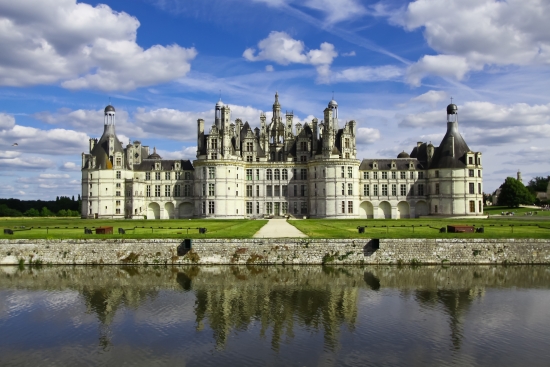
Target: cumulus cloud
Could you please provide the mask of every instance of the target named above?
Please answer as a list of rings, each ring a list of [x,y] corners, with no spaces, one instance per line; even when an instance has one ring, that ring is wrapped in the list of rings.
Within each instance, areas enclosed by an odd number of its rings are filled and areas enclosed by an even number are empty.
[[[44,179],[55,179],[63,178],[67,178],[71,177],[67,174],[60,174],[44,173],[46,174],[41,174],[40,173],[39,178]]]
[[[41,170],[49,168],[55,167],[55,163],[51,160],[36,156],[28,156],[24,157],[18,157],[10,159],[4,159],[0,158],[0,168],[4,169],[15,170],[19,170],[32,169]]]
[[[431,90],[419,96],[418,96],[411,99],[410,102],[415,102],[432,104],[433,105],[436,103],[447,99],[447,93],[444,91],[437,91]]]
[[[487,102],[473,101],[471,102],[466,102],[463,106],[459,106],[459,121],[460,125],[471,126],[482,126],[485,128],[494,128],[535,125],[546,125],[550,124],[550,104],[542,105],[529,105],[525,103],[519,103],[508,105],[500,105]],[[432,111],[415,114],[410,114],[403,118],[399,125],[402,127],[428,127],[440,125],[445,121],[446,111],[442,110],[440,111]]]
[[[373,67],[364,66],[360,67],[354,67],[331,73],[330,80],[333,82],[370,82],[391,80],[399,78],[403,75],[403,69],[394,66],[388,65],[387,66]]]
[[[0,148],[5,147],[11,147],[14,141],[18,143],[16,150],[27,153],[34,153],[60,155],[69,154],[78,154],[86,150],[89,137],[84,133],[78,132],[73,130],[59,129],[44,130],[32,127],[18,125],[14,125],[12,129],[0,131]]]
[[[67,171],[80,171],[81,167],[74,162],[65,162],[60,166],[60,170]]]
[[[13,116],[7,114],[1,113],[0,114],[0,130],[8,130],[14,127],[15,123],[15,120]]]
[[[357,144],[362,145],[371,144],[379,140],[381,136],[379,130],[374,128],[358,128],[357,130],[356,141]]]
[[[170,81],[185,75],[190,69],[190,63],[198,52],[193,48],[183,48],[176,44],[167,46],[155,45],[145,50],[136,43],[139,20],[123,12],[116,12],[106,5],[93,6],[73,0],[20,0],[16,1],[2,0],[0,4],[0,39],[3,49],[0,59],[0,85],[15,86],[60,83],[66,88],[73,89],[93,88],[103,90],[130,90],[141,87]]]
[[[304,42],[294,39],[285,32],[272,31],[267,37],[258,43],[258,47],[259,51],[253,48],[249,48],[244,51],[243,56],[247,61],[256,61],[267,60],[275,62],[281,65],[288,65],[292,63],[315,65],[319,76],[320,81],[326,81],[328,76],[330,66],[338,54],[335,50],[332,44],[325,42],[321,44],[319,49],[313,49],[306,52]]]
[[[550,63],[550,24],[546,21],[550,16],[550,2],[538,0],[449,0],[444,2],[437,0],[418,0],[409,4],[399,19],[391,19],[409,30],[422,29],[427,43],[440,55],[426,55],[409,68],[407,80],[413,85],[418,85],[424,76],[433,75],[462,79],[469,71],[480,70],[487,65],[526,65]]]

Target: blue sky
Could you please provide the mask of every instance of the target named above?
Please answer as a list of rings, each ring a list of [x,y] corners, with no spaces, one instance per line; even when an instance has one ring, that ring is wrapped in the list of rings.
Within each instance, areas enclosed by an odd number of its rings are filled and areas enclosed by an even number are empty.
[[[543,0],[419,0],[415,1],[307,0],[133,0],[75,2],[71,0],[0,0],[0,197],[52,199],[59,195],[77,195],[80,191],[81,152],[87,152],[88,139],[102,135],[103,109],[111,101],[117,112],[117,132],[121,141],[138,140],[153,147],[165,158],[195,159],[196,118],[204,118],[209,126],[213,120],[213,108],[219,97],[232,108],[232,119],[240,118],[257,127],[260,111],[270,112],[275,91],[279,92],[282,109],[294,111],[296,123],[320,118],[333,93],[339,104],[340,120],[358,121],[358,158],[393,157],[402,151],[410,152],[418,140],[438,144],[446,131],[446,108],[451,96],[459,108],[459,128],[471,150],[484,152],[484,191],[492,192],[509,176],[521,169],[525,184],[531,177],[550,175],[550,87],[550,2]]]

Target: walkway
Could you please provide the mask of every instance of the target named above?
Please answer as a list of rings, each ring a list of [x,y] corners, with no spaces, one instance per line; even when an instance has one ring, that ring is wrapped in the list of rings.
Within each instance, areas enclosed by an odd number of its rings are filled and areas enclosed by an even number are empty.
[[[268,223],[263,226],[259,231],[254,234],[253,238],[278,238],[289,237],[293,238],[300,237],[308,237],[300,231],[295,227],[289,224],[286,219],[269,219]]]

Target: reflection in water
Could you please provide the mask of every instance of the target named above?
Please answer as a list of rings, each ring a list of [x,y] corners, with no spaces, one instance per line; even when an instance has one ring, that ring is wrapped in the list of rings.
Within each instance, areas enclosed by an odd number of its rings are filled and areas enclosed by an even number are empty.
[[[396,354],[424,363],[471,364],[473,360],[495,363],[506,354],[496,342],[494,357],[487,348],[478,355],[470,350],[490,335],[481,325],[497,310],[508,320],[501,322],[522,324],[522,316],[503,308],[504,302],[497,297],[505,297],[510,307],[525,307],[517,293],[518,288],[528,290],[545,301],[549,298],[550,267],[438,266],[403,267],[240,266],[110,267],[47,267],[19,270],[4,267],[0,273],[0,319],[0,333],[12,332],[12,341],[0,341],[0,364],[14,358],[21,349],[22,358],[35,358],[27,351],[34,348],[45,354],[25,336],[30,326],[56,329],[60,336],[59,347],[74,340],[82,318],[77,311],[82,305],[86,314],[94,316],[98,323],[93,328],[97,359],[92,358],[90,364],[101,364],[101,357],[121,353],[121,348],[132,348],[136,364],[158,359],[160,351],[145,348],[154,337],[164,341],[160,345],[176,344],[164,351],[167,359],[185,359],[201,365],[212,363],[242,362],[242,353],[252,353],[255,357],[244,364],[264,364],[270,357],[277,364],[318,364],[321,354],[330,353],[335,364],[361,365],[386,363]],[[540,340],[547,340],[550,315],[549,311],[538,311],[536,301],[524,317],[540,312],[541,331],[527,332],[516,338],[525,338],[525,349],[536,348]],[[32,294],[55,294],[77,292],[80,303],[43,303]],[[510,333],[497,318],[491,320],[490,333]],[[416,345],[433,345],[431,350],[419,354]],[[437,329],[439,319],[446,320],[446,330]],[[216,351],[207,353],[202,345],[212,345]],[[32,302],[21,304],[22,291]],[[82,329],[82,340],[89,338],[89,329]],[[322,353],[317,345],[317,335],[322,337]],[[82,350],[95,348],[83,341]],[[53,316],[65,321],[52,324]],[[59,359],[56,364],[66,364],[72,361]],[[37,315],[50,314],[40,322]],[[443,340],[430,339],[441,333]],[[73,329],[59,326],[74,323]],[[507,364],[516,364],[508,357]],[[63,357],[51,355],[52,360]]]

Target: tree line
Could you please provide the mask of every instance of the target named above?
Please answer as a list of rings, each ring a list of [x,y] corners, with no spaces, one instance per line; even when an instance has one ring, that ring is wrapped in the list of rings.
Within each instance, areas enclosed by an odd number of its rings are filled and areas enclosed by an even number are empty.
[[[497,199],[497,204],[499,205],[511,207],[518,207],[523,204],[530,205],[536,204],[538,205],[545,204],[549,201],[544,202],[536,198],[536,192],[547,192],[548,184],[550,180],[550,176],[544,177],[539,177],[537,176],[529,181],[526,187],[522,182],[521,182],[514,178],[510,177],[506,178],[505,182],[500,187],[501,191]]]
[[[59,196],[54,200],[49,201],[39,200],[23,200],[11,198],[9,199],[4,199],[0,198],[0,217],[20,217],[24,216],[29,217],[49,217],[53,216],[66,217],[73,217],[81,215],[81,198],[79,194],[76,200],[75,197]]]

